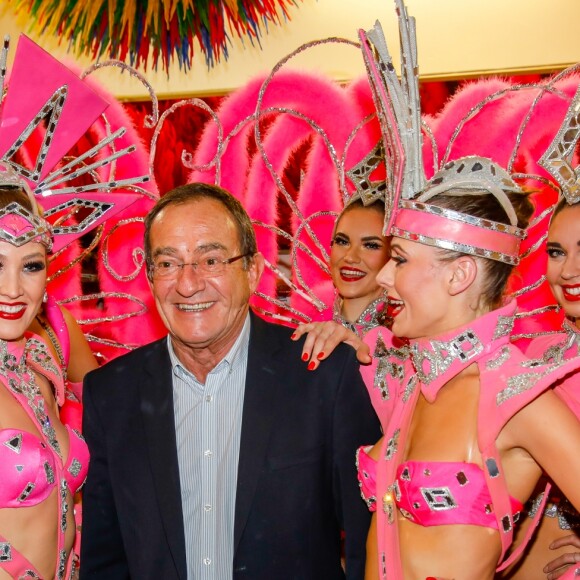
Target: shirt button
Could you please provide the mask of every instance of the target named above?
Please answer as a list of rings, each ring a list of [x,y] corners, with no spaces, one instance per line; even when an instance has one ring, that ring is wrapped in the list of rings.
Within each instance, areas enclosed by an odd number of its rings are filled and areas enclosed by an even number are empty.
[[[213,453],[211,450],[208,450],[204,451],[204,456],[209,458],[210,457],[214,454]]]
[[[211,559],[209,558],[204,558],[203,561],[203,563],[207,566],[211,565]]]
[[[212,510],[212,506],[209,504],[205,504],[204,507],[204,509],[206,512],[210,512]]]
[[[205,398],[205,399],[207,403],[211,403],[213,401],[213,397],[211,395],[207,395]]]

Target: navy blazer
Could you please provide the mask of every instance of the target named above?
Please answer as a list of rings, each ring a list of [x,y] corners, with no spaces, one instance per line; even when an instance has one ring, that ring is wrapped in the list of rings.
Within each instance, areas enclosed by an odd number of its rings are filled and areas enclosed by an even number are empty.
[[[342,344],[314,373],[300,359],[302,341],[292,342],[289,329],[265,322],[252,314],[243,414],[235,514],[233,579],[344,579],[340,561],[341,529],[345,530],[345,549],[348,578],[364,578],[365,540],[370,518],[358,488],[354,456],[357,446],[376,442],[380,436],[379,425],[362,382],[353,350]],[[84,391],[84,432],[92,455],[83,500],[83,524],[81,558],[81,579],[187,580],[183,520],[174,421],[171,366],[165,338],[123,356],[86,375]]]

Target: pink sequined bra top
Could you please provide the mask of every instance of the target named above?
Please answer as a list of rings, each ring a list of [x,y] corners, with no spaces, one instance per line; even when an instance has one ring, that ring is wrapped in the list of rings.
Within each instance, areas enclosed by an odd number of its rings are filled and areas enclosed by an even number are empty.
[[[1,429],[0,434],[0,479],[4,483],[0,487],[0,508],[27,507],[37,505],[47,498],[57,485],[57,474],[60,470],[56,462],[60,460],[46,443],[30,432],[14,429]],[[79,433],[67,426],[69,438],[69,450],[67,459],[62,469],[62,476],[66,481],[68,487],[73,495],[81,486],[87,474],[89,456],[87,446]]]
[[[398,466],[394,489],[394,498],[401,515],[412,522],[425,527],[457,524],[474,525],[498,529],[497,520],[493,512],[491,495],[486,483],[483,470],[477,464],[462,462],[439,462],[407,461]],[[362,496],[371,510],[376,509],[376,461],[369,457],[364,448],[360,448],[357,453],[358,477]],[[510,497],[512,513],[515,520],[523,507],[520,501]]]
[[[74,493],[82,484],[87,472],[89,457],[87,445],[79,434],[67,426],[69,446],[66,458],[46,408],[47,404],[39,387],[36,376],[41,375],[47,379],[53,387],[58,405],[64,402],[64,383],[61,368],[52,357],[46,345],[36,336],[27,333],[25,341],[13,342],[0,341],[0,388],[5,388],[20,405],[38,431],[37,435],[21,429],[10,428],[0,429],[0,508],[14,508],[35,506],[45,500],[55,489],[58,508],[56,525],[57,535],[57,554],[54,577],[59,579],[72,576],[73,562],[65,548],[68,523],[67,513],[70,508],[67,491]],[[0,535],[0,568],[12,578],[42,578],[35,567],[11,542],[10,538]]]
[[[45,407],[46,403],[36,382],[34,372],[43,375],[54,387],[58,403],[63,403],[63,383],[60,369],[41,340],[32,334],[23,344],[0,342],[0,355],[3,364],[0,373],[0,380],[26,413],[38,430],[38,434],[25,430],[13,428],[0,429],[0,479],[3,483],[0,487],[0,508],[27,507],[37,505],[48,497],[54,488],[64,483],[73,494],[80,488],[87,474],[89,459],[88,448],[81,434],[67,426],[69,449],[65,458]]]

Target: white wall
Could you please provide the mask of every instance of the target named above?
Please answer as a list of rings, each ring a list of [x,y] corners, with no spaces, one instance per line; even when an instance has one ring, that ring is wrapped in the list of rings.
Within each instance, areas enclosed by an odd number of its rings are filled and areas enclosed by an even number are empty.
[[[558,69],[580,60],[580,42],[577,35],[580,22],[580,0],[407,0],[409,12],[417,17],[420,71],[422,78],[458,78],[496,72],[532,71]],[[397,29],[393,0],[298,0],[298,8],[290,8],[292,20],[281,26],[271,26],[269,34],[261,39],[263,50],[235,40],[228,60],[207,71],[201,52],[192,71],[186,74],[175,66],[169,73],[147,71],[146,75],[160,97],[178,97],[225,93],[243,84],[252,76],[271,69],[279,60],[302,44],[315,39],[337,36],[356,41],[357,27],[370,28],[376,19],[380,19],[392,46],[396,47]],[[348,46],[327,45],[310,50],[291,64],[323,71],[339,80],[349,79],[364,73],[359,52]],[[114,94],[123,99],[143,98],[147,95],[142,86],[115,69],[96,73],[98,77]],[[16,35],[26,27],[17,24],[8,4],[0,21],[0,32]],[[66,58],[66,51],[52,39],[31,37],[60,59]],[[85,58],[82,63],[87,66],[91,61]]]

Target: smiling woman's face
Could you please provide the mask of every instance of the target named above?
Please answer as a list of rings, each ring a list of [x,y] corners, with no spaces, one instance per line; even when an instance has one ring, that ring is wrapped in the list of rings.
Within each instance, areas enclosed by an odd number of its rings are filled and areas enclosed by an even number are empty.
[[[388,240],[382,236],[383,220],[383,213],[372,208],[355,207],[344,212],[339,219],[332,242],[330,257],[330,268],[333,282],[340,296],[345,300],[356,301],[360,302],[361,311],[383,292],[375,278],[389,257],[389,247]]]
[[[30,242],[18,247],[4,241],[0,241],[0,339],[7,341],[20,340],[36,315],[41,306],[46,284],[46,248],[39,242]]]
[[[547,279],[555,298],[568,316],[580,320],[580,209],[578,205],[564,207],[552,220],[548,233],[547,244],[548,261],[547,266]]]
[[[377,280],[387,291],[392,308],[390,313],[393,318],[392,332],[397,336],[413,339],[437,335],[453,328],[450,318],[452,311],[450,305],[447,280],[447,266],[445,262],[440,261],[435,248],[416,242],[394,237],[391,243],[391,258],[377,276]]]

